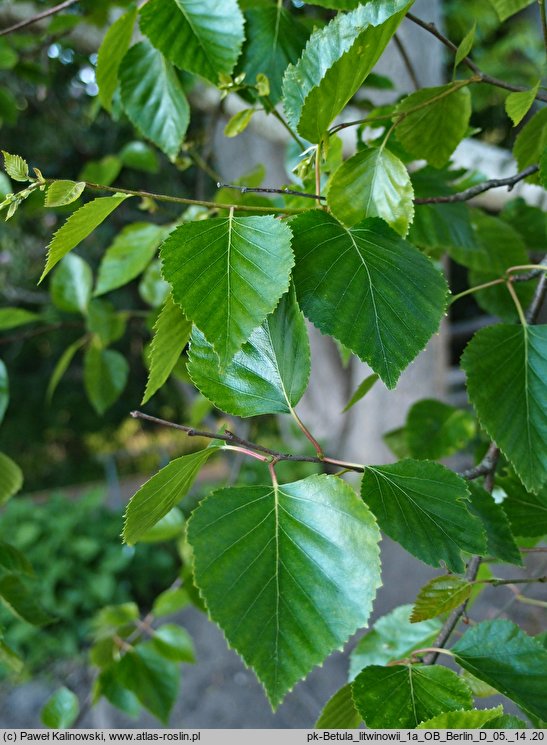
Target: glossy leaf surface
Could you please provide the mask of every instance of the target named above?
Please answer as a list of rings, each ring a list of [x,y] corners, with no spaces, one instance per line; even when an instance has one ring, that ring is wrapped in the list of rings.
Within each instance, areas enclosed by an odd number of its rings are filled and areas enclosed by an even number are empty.
[[[403,460],[393,465],[366,467],[362,485],[362,497],[375,514],[382,529],[411,553],[426,563],[436,566],[442,561],[454,572],[463,571],[464,566],[461,555],[461,551],[484,555],[485,549],[485,538],[480,521],[468,511],[468,486],[459,476],[439,464],[428,461]]]
[[[387,0],[386,2],[361,5],[350,13],[337,15],[326,27],[314,32],[310,38],[299,61],[287,68],[283,83],[284,106],[289,121],[303,137],[314,143],[319,142],[333,120],[359,88],[376,63],[401,21],[405,11],[412,3],[407,0]]]
[[[129,366],[126,360],[119,352],[92,346],[86,350],[84,358],[84,384],[88,398],[99,415],[103,414],[120,396],[126,384],[129,372]]]
[[[353,684],[353,694],[356,707],[369,728],[415,728],[420,722],[447,711],[470,708],[472,704],[471,692],[456,674],[445,667],[420,665],[384,667],[374,665],[364,669],[355,680]]]
[[[310,371],[310,353],[308,337],[303,316],[297,305],[293,288],[281,300],[275,311],[252,333],[250,338],[225,369],[221,372],[217,355],[198,329],[193,330],[189,356],[188,371],[197,388],[219,408],[229,413],[243,417],[269,413],[289,413],[298,402],[306,389]]]
[[[351,634],[366,623],[379,582],[379,557],[377,544],[380,537],[374,518],[348,485],[333,476],[313,476],[275,489],[270,486],[244,487],[218,490],[202,502],[190,519],[188,536],[194,551],[196,580],[211,616],[222,628],[228,641],[253,669],[264,686],[272,706],[276,707],[293,685],[336,649],[340,648]]]
[[[421,621],[438,616],[459,606],[471,595],[472,584],[465,579],[452,575],[448,575],[434,578],[421,588],[417,596],[412,613],[411,622]]]
[[[461,363],[467,375],[468,394],[483,427],[509,460],[525,486],[530,490],[537,493],[547,478],[547,412],[544,405],[547,385],[547,325],[525,327],[499,324],[478,331],[466,348]]]
[[[331,179],[327,197],[328,204],[335,217],[347,226],[352,226],[368,217],[380,217],[402,236],[406,235],[414,216],[413,189],[407,169],[401,161],[386,148],[372,148],[361,151],[344,162],[336,171]]]
[[[291,232],[288,226],[269,216],[237,218],[231,216],[180,225],[163,243],[161,251],[163,277],[172,285],[174,301],[181,306],[187,318],[193,321],[213,346],[219,358],[221,368],[225,368],[252,333],[274,309],[282,295],[288,290],[290,270],[293,264],[291,245]]]
[[[509,621],[499,619],[490,621],[484,621],[467,630],[452,648],[460,665],[473,674],[513,700],[524,710],[547,721],[547,700],[545,696],[547,685],[547,650],[536,640],[528,635],[517,626]]]
[[[235,0],[224,0],[220,3],[215,0],[150,0],[141,9],[140,26],[155,47],[180,68],[200,75],[213,83],[217,83],[220,73],[229,75],[232,71],[240,52],[244,37],[243,26],[243,16]]]
[[[350,229],[346,229],[333,217],[322,211],[314,210],[297,217],[291,223],[295,235],[293,243],[296,257],[294,276],[297,295],[303,312],[322,332],[332,335],[370,365],[390,389],[394,387],[401,372],[424,347],[439,325],[446,304],[446,282],[431,261],[400,237],[378,218],[371,218]]]
[[[143,136],[155,144],[173,160],[178,156],[189,122],[190,113],[188,103],[176,72],[159,51],[146,42],[139,42],[127,52],[120,70],[120,82],[121,98],[124,109],[133,124]]]

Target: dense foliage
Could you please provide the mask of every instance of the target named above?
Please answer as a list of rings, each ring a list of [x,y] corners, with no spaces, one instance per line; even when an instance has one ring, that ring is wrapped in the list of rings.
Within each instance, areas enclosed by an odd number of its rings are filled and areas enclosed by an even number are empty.
[[[82,359],[83,390],[98,415],[124,403],[124,392],[140,360],[127,341],[131,314],[153,325],[142,404],[149,404],[175,375],[223,413],[242,418],[276,414],[292,418],[313,455],[264,444],[260,419],[251,441],[224,428],[203,430],[133,411],[134,417],[183,430],[202,448],[173,459],[134,494],[125,513],[123,540],[128,544],[180,538],[181,574],[144,615],[123,597],[96,614],[91,660],[98,670],[93,692],[132,714],[144,706],[165,723],[178,691],[179,663],[194,661],[192,643],[183,627],[160,620],[192,600],[220,626],[228,642],[257,674],[274,709],[298,681],[367,624],[381,579],[380,530],[442,574],[422,588],[414,605],[396,608],[364,635],[351,655],[350,681],[327,704],[317,727],[511,727],[528,726],[497,708],[478,711],[474,699],[486,685],[512,699],[535,727],[547,721],[547,651],[545,635],[533,637],[508,620],[480,620],[449,645],[469,603],[483,587],[506,582],[495,577],[496,563],[523,564],[521,548],[532,548],[547,530],[547,325],[538,324],[546,288],[545,214],[518,200],[496,217],[466,203],[477,193],[525,180],[547,188],[547,96],[541,80],[545,55],[527,58],[525,86],[486,74],[473,58],[475,27],[460,11],[451,20],[463,32],[458,46],[412,13],[412,0],[319,0],[290,4],[263,0],[148,0],[138,6],[129,2],[105,32],[96,61],[97,100],[114,121],[132,125],[140,140],[89,164],[76,180],[37,161],[30,143],[23,154],[3,150],[8,192],[0,206],[8,220],[38,207],[67,216],[49,242],[38,285],[49,290],[48,308],[37,314],[21,304],[0,308],[0,332],[74,325],[82,331],[63,350],[48,382],[47,398],[57,396],[69,368]],[[438,330],[450,304],[469,294],[499,321],[476,332],[462,355],[471,411],[429,399],[413,405],[403,428],[387,437],[398,460],[389,466],[348,462],[309,432],[296,410],[312,373],[306,319],[373,370],[348,402],[351,407],[376,384],[395,389],[400,376]],[[179,169],[189,156],[211,176],[211,166],[187,144],[198,101],[208,87],[239,96],[241,107],[225,126],[228,137],[239,136],[260,110],[281,121],[291,137],[291,183],[261,193],[260,170],[233,190],[222,188],[211,200],[150,192],[148,188],[114,186],[122,167],[154,172],[157,148]],[[451,50],[451,82],[406,93],[392,104],[375,107],[362,92],[363,85],[392,88],[392,82],[372,71],[402,22],[422,25]],[[489,105],[473,90],[489,90],[504,126],[519,126],[514,142],[515,174],[499,183],[451,168],[451,156],[463,138],[477,135],[472,117]],[[31,591],[28,556],[6,540],[0,547],[0,598],[18,615],[39,627],[53,621]],[[260,481],[230,483],[195,503],[187,497],[203,466],[237,454],[259,461]],[[68,726],[79,714],[74,694],[62,687],[43,712],[49,726]],[[481,0],[489,25],[486,40],[532,0]],[[5,503],[22,488],[23,473],[13,458],[0,453],[0,503]],[[86,255],[98,228],[127,214],[94,272]],[[0,61],[6,69],[23,63],[24,38],[14,32],[0,46]],[[477,465],[459,474],[439,462],[474,441]],[[451,295],[444,258],[468,271],[470,288]],[[136,281],[150,311],[133,313],[116,300]],[[318,472],[286,482],[281,478],[285,462],[314,464]],[[51,16],[52,34],[76,29],[81,15]],[[8,368],[0,361],[0,420],[9,405]],[[0,641],[1,660],[17,672],[23,664],[12,646]],[[354,152],[345,158],[339,132],[353,127]],[[358,493],[341,477],[348,471],[363,474]],[[106,20],[104,3],[92,10],[99,25]],[[439,653],[453,659],[456,671],[438,663]],[[547,43],[544,0],[538,10]],[[348,104],[362,115],[349,122]]]

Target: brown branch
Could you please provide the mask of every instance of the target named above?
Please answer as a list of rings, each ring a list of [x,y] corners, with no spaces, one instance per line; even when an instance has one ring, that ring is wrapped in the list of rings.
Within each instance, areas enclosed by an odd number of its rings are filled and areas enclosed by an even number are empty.
[[[327,462],[335,465],[339,465],[356,472],[364,472],[365,467],[358,464],[352,464],[332,458],[322,458],[310,456],[305,456],[282,453],[239,437],[227,429],[224,433],[218,433],[201,430],[175,423],[152,416],[139,411],[133,411],[129,414],[134,418],[149,421],[153,423],[169,427],[184,432],[190,437],[201,437],[213,440],[220,440],[232,445],[238,445],[252,451],[265,454],[270,456],[276,461],[306,462],[324,464]]]
[[[65,1],[53,7],[41,12],[30,18],[24,20],[4,29],[0,30],[0,36],[7,35],[16,32],[64,10],[77,3],[80,0],[65,0]]]
[[[448,195],[444,195],[413,199],[415,204],[455,203],[469,200],[480,194],[495,188],[507,186],[509,192],[518,183],[539,170],[539,165],[531,165],[522,171],[510,177],[488,180],[460,192]],[[263,187],[250,187],[227,184],[217,183],[217,187],[237,190],[243,193],[268,193],[297,196],[318,200],[326,200],[325,196],[306,192],[291,190],[286,187],[281,188]],[[521,277],[520,281],[524,281]]]
[[[480,82],[514,92],[522,92],[530,90],[523,86],[514,85],[484,73],[470,57],[467,56],[461,61],[478,76]],[[434,23],[427,23],[410,12],[405,15],[409,20],[434,36],[444,45],[455,53],[459,47],[438,30]],[[539,91],[535,97],[538,100],[547,102],[547,94]]]
[[[539,170],[539,165],[531,165],[522,171],[510,177],[488,180],[464,190],[450,195],[438,196],[414,199],[414,203],[418,205],[422,204],[451,203],[465,201],[469,200],[478,195],[492,189],[507,186],[509,192],[518,183]]]
[[[416,91],[421,88],[418,78],[411,59],[408,54],[404,45],[401,40],[399,35],[396,32],[393,39],[399,53],[402,59],[408,74]]]

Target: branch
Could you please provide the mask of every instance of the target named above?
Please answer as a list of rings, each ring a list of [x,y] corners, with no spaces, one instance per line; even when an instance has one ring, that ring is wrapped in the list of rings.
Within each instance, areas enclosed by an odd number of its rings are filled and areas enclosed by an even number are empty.
[[[530,578],[496,579],[491,579],[477,580],[479,582],[496,586],[518,584],[545,583],[547,583],[547,575],[542,576]]]
[[[480,194],[495,188],[507,186],[509,192],[518,183],[539,170],[539,165],[531,165],[522,171],[510,177],[488,180],[457,193],[423,198],[416,198],[412,201],[416,204],[456,203],[469,200]],[[278,188],[266,187],[248,187],[229,184],[217,183],[217,187],[237,190],[243,193],[269,193],[296,196],[318,200],[326,200],[325,196],[311,193],[292,190],[287,187]]]
[[[539,170],[539,165],[531,165],[522,171],[510,177],[498,179],[491,179],[459,192],[449,195],[414,199],[415,204],[449,203],[466,201],[478,195],[491,189],[507,186],[509,192],[518,183]]]
[[[409,76],[416,91],[421,88],[417,75],[412,62],[403,43],[402,42],[399,35],[395,33],[393,38],[398,51],[402,59]]]
[[[267,454],[275,461],[309,462],[321,464],[328,463],[341,466],[349,470],[362,473],[366,469],[363,465],[347,462],[332,458],[295,455],[282,453],[239,437],[235,434],[227,430],[223,433],[200,430],[168,421],[137,411],[133,411],[129,414],[134,418],[148,421],[184,432],[190,437],[201,437],[213,440],[220,440],[232,445],[240,446],[250,451]]]
[[[522,92],[530,90],[523,86],[514,85],[493,77],[485,73],[476,65],[471,58],[467,56],[462,61],[466,66],[476,74],[481,82],[497,87],[514,92]],[[428,23],[422,20],[411,13],[407,13],[406,17],[411,21],[434,36],[451,51],[455,53],[459,47],[438,30],[434,23]],[[547,94],[538,91],[535,98],[542,101],[547,102]]]
[[[0,30],[0,36],[2,36],[10,34],[25,28],[66,9],[75,4],[79,0],[65,0],[65,1],[34,16],[28,19],[26,19],[4,29]]]
[[[269,193],[303,197],[318,200],[326,200],[326,197],[306,192],[292,190],[287,187],[278,188],[262,187],[251,187],[228,184],[217,182],[217,188],[226,188],[240,191],[242,194],[249,193]]]
[[[105,191],[111,193],[119,193],[164,202],[187,205],[194,205],[206,207],[217,210],[222,209],[257,213],[276,214],[285,214],[289,215],[298,214],[306,210],[302,208],[287,208],[244,205],[218,203],[210,201],[193,199],[153,193],[145,191],[125,189],[120,187],[103,185],[90,182],[85,182],[85,188],[95,191]],[[58,179],[44,179],[44,183],[49,184],[53,183]]]

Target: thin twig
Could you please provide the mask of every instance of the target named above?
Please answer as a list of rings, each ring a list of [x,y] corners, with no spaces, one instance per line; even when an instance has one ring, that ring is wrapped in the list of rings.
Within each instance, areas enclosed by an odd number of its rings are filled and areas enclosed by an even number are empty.
[[[465,65],[477,75],[481,82],[510,91],[517,92],[522,92],[530,90],[523,86],[514,85],[489,75],[483,72],[470,57],[466,56],[462,61]],[[459,47],[438,30],[435,24],[426,22],[411,13],[407,13],[406,16],[409,20],[434,36],[444,45],[455,53]],[[542,101],[547,102],[547,94],[539,91],[534,98]]]
[[[488,180],[464,190],[450,195],[428,197],[414,199],[414,203],[418,205],[423,204],[448,203],[467,201],[482,193],[492,189],[507,186],[509,191],[518,183],[539,170],[539,165],[531,165],[522,171],[510,177]]]
[[[178,424],[143,413],[139,411],[133,411],[129,414],[134,418],[149,421],[153,423],[172,428],[184,432],[190,437],[201,437],[214,440],[220,440],[228,443],[231,445],[238,445],[249,450],[265,454],[270,456],[276,461],[308,462],[322,464],[326,462],[342,466],[356,472],[364,472],[365,467],[358,464],[351,464],[332,458],[326,458],[288,454],[277,451],[239,437],[235,434],[227,430],[223,433],[217,433],[209,431],[200,430],[184,425]]]
[[[326,197],[320,195],[307,192],[292,190],[287,187],[278,188],[264,187],[251,187],[228,184],[217,182],[217,188],[224,188],[238,190],[243,194],[248,193],[269,193],[303,197],[318,200],[326,200]]]
[[[165,202],[187,205],[195,205],[217,210],[221,209],[264,213],[268,214],[275,213],[292,215],[293,214],[299,214],[306,210],[303,208],[284,208],[274,206],[270,207],[217,203],[210,201],[193,199],[153,193],[140,190],[132,190],[114,186],[108,186],[85,181],[85,188],[97,191],[105,191],[111,193],[118,193]],[[49,184],[54,183],[56,179],[45,179],[44,183]]]
[[[482,461],[476,466],[461,473],[460,475],[467,480],[474,480],[489,473],[491,471],[499,456],[499,452],[497,446],[493,443],[492,443]]]
[[[526,312],[526,320],[529,324],[533,324],[537,323],[547,292],[547,274],[544,272],[539,281],[532,301]],[[540,263],[543,264],[547,263],[547,255],[543,257]]]
[[[0,30],[0,36],[7,35],[16,32],[64,10],[75,4],[79,0],[65,0],[65,1],[34,16],[28,19],[26,19],[4,29]]]
[[[489,579],[477,580],[477,582],[488,584],[495,586],[518,584],[546,583],[547,583],[547,575],[542,576],[530,578],[496,579]]]
[[[407,52],[405,47],[400,38],[399,34],[396,33],[393,38],[398,51],[402,59],[409,76],[416,91],[421,88],[417,75],[412,62]]]

